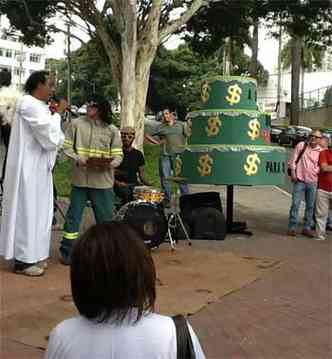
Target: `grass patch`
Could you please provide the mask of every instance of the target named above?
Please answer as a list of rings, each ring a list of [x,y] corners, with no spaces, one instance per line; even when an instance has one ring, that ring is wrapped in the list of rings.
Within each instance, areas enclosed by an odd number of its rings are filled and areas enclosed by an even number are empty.
[[[71,161],[64,155],[59,158],[56,165],[54,172],[54,179],[57,190],[60,197],[69,197],[71,189]],[[145,166],[145,176],[148,181],[155,187],[160,188],[160,183],[159,176],[158,161],[160,150],[159,145],[144,144]]]

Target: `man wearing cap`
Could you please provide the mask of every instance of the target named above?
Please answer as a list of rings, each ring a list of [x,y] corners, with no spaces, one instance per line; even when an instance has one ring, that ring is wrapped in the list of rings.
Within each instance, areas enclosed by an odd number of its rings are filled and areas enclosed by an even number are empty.
[[[127,126],[120,130],[123,147],[123,160],[119,167],[115,171],[114,193],[121,199],[121,205],[122,205],[133,200],[133,193],[134,187],[141,184],[149,186],[151,185],[148,182],[144,177],[144,169],[145,161],[142,152],[134,148],[132,145],[135,138],[135,128]]]
[[[114,169],[120,165],[123,156],[122,145],[119,131],[115,126],[111,124],[111,108],[109,102],[101,96],[93,95],[89,100],[87,104],[87,116],[72,120],[65,133],[64,151],[66,155],[72,159],[72,189],[70,199],[70,205],[65,220],[63,238],[60,246],[61,262],[66,265],[71,264],[71,255],[73,246],[75,241],[79,236],[79,229],[84,209],[88,200],[91,202],[96,221],[98,223],[112,220],[113,206],[113,199]]]

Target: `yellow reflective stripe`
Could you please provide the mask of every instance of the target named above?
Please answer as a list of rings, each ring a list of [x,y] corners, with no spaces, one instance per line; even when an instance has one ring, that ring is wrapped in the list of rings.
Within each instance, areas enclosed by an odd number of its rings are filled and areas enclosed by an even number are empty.
[[[78,156],[79,155],[82,155],[86,157],[103,158],[107,158],[107,159],[111,158],[111,155],[109,154],[100,154],[92,153],[81,151],[77,151]]]
[[[72,147],[73,146],[73,142],[68,140],[64,140],[64,146],[68,147]]]
[[[110,151],[108,150],[106,151],[97,149],[93,149],[78,147],[77,150],[83,152],[90,154],[88,153],[106,154],[110,154]]]
[[[111,154],[114,155],[123,155],[123,154],[122,150],[118,151],[120,150],[113,151],[112,149]]]
[[[79,236],[79,232],[71,233],[67,232],[63,232],[63,238],[68,239],[77,239]]]

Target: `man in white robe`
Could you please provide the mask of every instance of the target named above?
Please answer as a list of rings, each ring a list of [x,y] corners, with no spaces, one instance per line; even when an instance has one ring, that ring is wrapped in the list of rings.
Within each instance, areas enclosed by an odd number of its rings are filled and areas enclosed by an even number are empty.
[[[51,94],[52,79],[45,70],[32,73],[25,85],[25,90],[27,94],[18,101],[15,118],[12,128],[9,145],[4,186],[3,209],[0,224],[0,255],[8,260],[15,259],[14,272],[30,276],[39,276],[44,274],[47,264],[46,260],[49,256],[53,210],[53,188],[52,169],[55,163],[57,150],[63,143],[64,136],[61,130],[61,114],[64,109],[59,107],[56,114],[52,116],[46,102]]]

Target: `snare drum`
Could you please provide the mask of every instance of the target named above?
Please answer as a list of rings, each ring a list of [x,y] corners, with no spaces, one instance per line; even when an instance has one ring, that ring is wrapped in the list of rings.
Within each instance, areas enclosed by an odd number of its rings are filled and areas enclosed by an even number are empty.
[[[164,197],[164,193],[158,189],[153,187],[145,186],[139,186],[135,187],[133,192],[133,196],[135,200],[139,200],[151,203],[160,203],[163,201]]]

